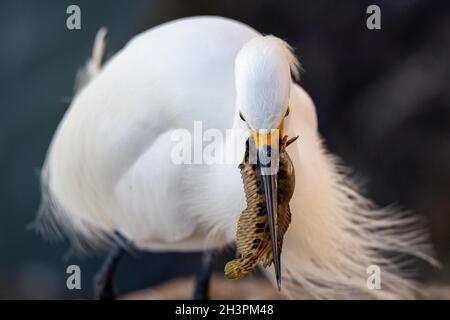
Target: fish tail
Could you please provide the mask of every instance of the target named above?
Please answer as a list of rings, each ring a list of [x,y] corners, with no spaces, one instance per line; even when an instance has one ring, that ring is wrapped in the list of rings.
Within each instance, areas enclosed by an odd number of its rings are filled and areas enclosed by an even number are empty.
[[[226,278],[230,279],[231,280],[236,280],[246,275],[252,270],[255,268],[257,261],[253,259],[250,259],[239,258],[232,260],[227,263],[224,270]]]

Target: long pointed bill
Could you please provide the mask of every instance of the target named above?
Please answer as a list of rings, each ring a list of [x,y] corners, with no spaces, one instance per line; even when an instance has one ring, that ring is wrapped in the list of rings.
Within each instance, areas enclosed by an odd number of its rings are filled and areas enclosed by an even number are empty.
[[[276,175],[262,175],[261,178],[262,178],[267,208],[269,224],[270,235],[272,244],[272,252],[276,278],[277,284],[279,291],[281,288],[281,273],[280,254],[277,241],[277,233],[276,229],[275,220],[277,216],[277,190]]]
[[[269,133],[259,133],[253,132],[253,136],[258,156],[257,161],[263,185],[268,216],[269,228],[272,246],[272,251],[275,273],[278,289],[281,290],[281,273],[280,252],[281,248],[278,248],[277,233],[276,227],[277,211],[278,204],[277,203],[278,194],[277,185],[277,179],[279,160],[279,134],[278,129]]]

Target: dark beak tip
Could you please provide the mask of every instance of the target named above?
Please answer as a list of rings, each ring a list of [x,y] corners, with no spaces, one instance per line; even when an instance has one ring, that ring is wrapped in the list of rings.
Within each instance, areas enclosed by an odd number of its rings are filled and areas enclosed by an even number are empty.
[[[281,291],[281,277],[277,277],[277,285],[278,291]]]

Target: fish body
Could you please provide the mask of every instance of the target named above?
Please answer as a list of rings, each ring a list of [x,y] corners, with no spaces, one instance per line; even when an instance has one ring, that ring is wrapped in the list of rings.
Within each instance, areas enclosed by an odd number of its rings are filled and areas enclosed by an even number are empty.
[[[249,143],[247,143],[244,160],[239,166],[243,182],[246,198],[247,206],[241,214],[238,223],[236,238],[237,248],[241,256],[227,263],[225,267],[225,276],[229,279],[238,279],[246,275],[251,271],[260,263],[265,267],[269,266],[273,263],[272,249],[266,203],[264,197],[264,191],[260,173],[257,165],[249,162]],[[285,234],[291,221],[291,214],[289,206],[289,202],[293,194],[295,183],[295,179],[294,168],[291,160],[285,148],[294,141],[296,137],[288,140],[286,136],[280,140],[279,161],[279,168],[277,181],[278,187],[277,204],[278,202],[278,213],[276,218],[277,238],[277,245],[281,252],[284,234]]]

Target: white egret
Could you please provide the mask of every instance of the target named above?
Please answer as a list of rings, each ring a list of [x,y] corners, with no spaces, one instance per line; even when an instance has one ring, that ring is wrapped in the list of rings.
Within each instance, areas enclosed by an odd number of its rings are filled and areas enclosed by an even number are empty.
[[[99,33],[93,55],[83,78],[89,80],[77,93],[56,132],[49,149],[42,175],[44,200],[38,221],[45,230],[67,235],[76,244],[91,246],[110,245],[117,232],[139,249],[153,251],[182,251],[219,249],[235,241],[238,217],[246,205],[241,178],[236,164],[176,164],[171,157],[175,145],[172,134],[181,127],[193,133],[194,121],[201,121],[203,129],[234,130],[249,130],[255,139],[262,139],[267,130],[283,128],[287,136],[301,136],[288,150],[294,164],[296,185],[291,203],[292,223],[285,236],[281,260],[282,292],[293,299],[303,289],[318,298],[370,296],[380,298],[412,298],[417,284],[402,275],[403,253],[433,262],[428,253],[426,233],[415,219],[394,211],[377,209],[357,191],[334,156],[326,152],[317,129],[315,106],[306,92],[290,78],[297,76],[299,65],[290,47],[282,40],[272,36],[264,36],[242,23],[219,17],[194,17],[174,21],[151,29],[135,37],[101,67],[99,62],[102,56],[104,32]],[[381,270],[382,290],[370,290],[367,285],[367,268],[376,264]],[[117,260],[123,251],[115,250],[109,259]],[[223,150],[232,150],[227,144]]]

